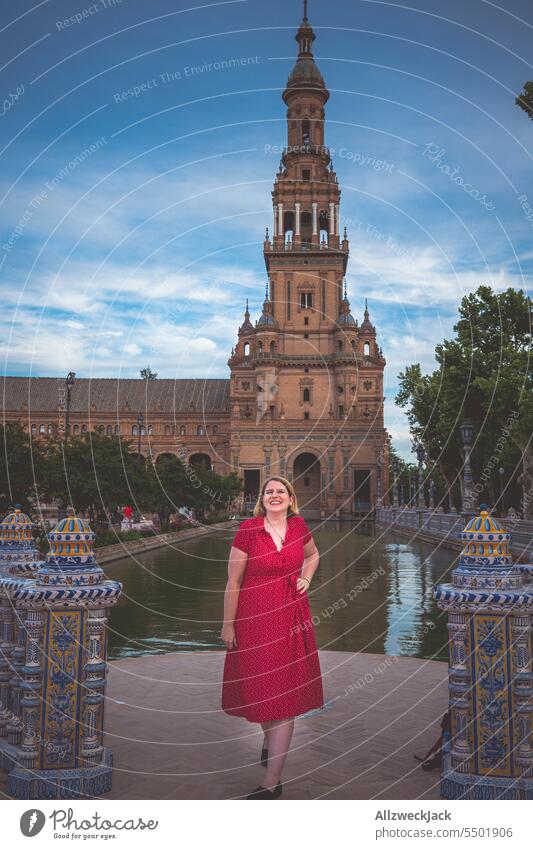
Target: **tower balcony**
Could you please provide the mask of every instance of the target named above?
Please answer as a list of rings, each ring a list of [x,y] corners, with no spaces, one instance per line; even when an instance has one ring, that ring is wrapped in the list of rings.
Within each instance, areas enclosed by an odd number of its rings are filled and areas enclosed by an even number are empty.
[[[278,263],[281,257],[316,255],[316,257],[327,254],[331,257],[338,257],[343,267],[343,274],[346,270],[349,256],[349,243],[346,237],[341,240],[338,235],[329,235],[328,240],[319,241],[318,237],[304,238],[296,236],[289,240],[275,235],[272,241],[268,238],[264,240],[263,247],[265,264],[268,272],[270,265],[270,258],[277,258]]]
[[[354,365],[358,364],[362,361],[361,354],[353,350],[343,352],[337,352],[330,354],[284,354],[277,352],[252,352],[249,356],[250,361],[254,366],[264,364],[276,364],[280,366],[287,366],[312,365],[316,367],[326,367],[336,365]]]
[[[330,149],[325,145],[320,145],[305,143],[290,146],[283,148],[281,158],[283,163],[287,162],[291,159],[301,156],[320,156],[328,165],[331,160]]]

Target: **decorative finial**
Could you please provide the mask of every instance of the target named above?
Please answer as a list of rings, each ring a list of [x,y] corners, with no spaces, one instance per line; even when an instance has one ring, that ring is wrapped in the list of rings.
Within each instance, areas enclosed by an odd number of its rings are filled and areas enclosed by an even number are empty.
[[[368,311],[368,306],[367,297],[365,297],[365,311]]]
[[[270,228],[266,227],[265,238],[266,241],[270,240],[269,239],[269,229]]]
[[[67,506],[66,509],[66,515],[69,516],[75,516],[75,511],[73,507],[71,506]]]
[[[344,240],[347,240],[347,228],[345,225],[343,236]]]
[[[307,16],[308,8],[308,0],[304,0],[304,13],[303,18],[304,22],[308,22],[308,14]]]
[[[268,300],[269,298],[268,285],[268,279],[265,284],[265,300]]]
[[[347,288],[346,277],[344,280],[344,299],[347,300]]]

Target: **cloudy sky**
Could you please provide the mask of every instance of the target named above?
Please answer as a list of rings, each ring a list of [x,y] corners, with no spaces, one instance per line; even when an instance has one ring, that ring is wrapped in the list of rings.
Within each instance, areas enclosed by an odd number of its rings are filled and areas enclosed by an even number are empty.
[[[253,319],[259,314],[266,282],[261,246],[266,225],[271,226],[271,186],[285,139],[285,108],[280,96],[296,54],[294,34],[303,12],[300,0],[229,0],[207,4],[193,0],[42,0],[3,5],[0,29],[4,101],[0,110],[0,260],[3,306],[0,316],[3,371],[7,374],[61,375],[72,369],[80,376],[136,376],[146,363],[162,377],[228,377],[227,361],[248,296]],[[386,359],[386,423],[403,455],[409,456],[408,431],[403,413],[394,408],[398,372],[414,361],[431,370],[435,344],[451,333],[460,297],[483,283],[529,289],[533,262],[533,223],[526,218],[533,201],[532,158],[533,124],[514,104],[514,97],[533,76],[533,10],[528,0],[506,0],[505,6],[486,0],[413,0],[412,4],[379,0],[310,0],[310,17],[316,33],[315,55],[332,95],[327,106],[327,139],[342,188],[342,214],[352,245],[347,280],[353,315],[361,319],[366,296]]]

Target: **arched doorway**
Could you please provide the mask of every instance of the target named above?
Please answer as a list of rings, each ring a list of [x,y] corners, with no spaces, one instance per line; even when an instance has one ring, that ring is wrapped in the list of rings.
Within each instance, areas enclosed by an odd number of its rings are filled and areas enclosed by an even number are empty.
[[[212,463],[211,459],[208,454],[202,453],[194,453],[189,458],[189,464],[197,467],[202,468],[207,471],[211,471],[212,467]]]
[[[163,452],[159,454],[158,455],[156,459],[156,465],[161,462],[176,460],[177,459],[175,454],[168,452]]]
[[[308,452],[304,452],[295,458],[293,466],[293,482],[300,510],[305,515],[317,515],[320,508],[321,482],[320,467],[320,461],[315,455]]]

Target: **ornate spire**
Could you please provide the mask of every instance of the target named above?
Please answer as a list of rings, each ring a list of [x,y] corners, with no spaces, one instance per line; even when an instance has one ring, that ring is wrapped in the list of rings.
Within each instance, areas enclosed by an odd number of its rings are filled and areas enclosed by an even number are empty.
[[[304,2],[304,16],[295,37],[299,47],[297,61],[288,79],[286,88],[283,94],[283,98],[287,103],[289,95],[296,90],[304,91],[310,89],[320,91],[324,102],[330,97],[320,72],[314,61],[312,49],[312,45],[316,37],[307,17],[307,2]]]
[[[273,308],[269,297],[268,278],[265,284],[265,299],[263,305],[263,312],[257,323],[257,327],[271,326],[275,326],[276,323],[273,314]]]
[[[365,303],[364,320],[360,328],[362,332],[370,333],[375,335],[375,328],[370,321],[369,314],[367,298],[365,298]]]
[[[347,326],[356,327],[356,322],[353,317],[350,310],[350,305],[347,294],[347,286],[346,279],[344,279],[344,296],[341,302],[338,324],[345,327]]]
[[[245,319],[238,332],[239,337],[244,335],[248,335],[254,332],[254,328],[250,320],[250,315],[249,311],[248,298],[246,298],[246,307],[244,315],[244,319]]]

